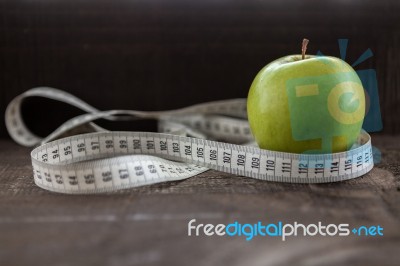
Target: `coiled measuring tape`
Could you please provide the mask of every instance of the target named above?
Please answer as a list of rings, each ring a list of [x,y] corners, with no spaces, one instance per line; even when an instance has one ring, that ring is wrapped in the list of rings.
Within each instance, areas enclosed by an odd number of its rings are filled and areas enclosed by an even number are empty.
[[[373,160],[370,136],[365,131],[361,132],[356,144],[347,152],[313,155],[278,152],[260,149],[253,143],[248,143],[253,140],[246,118],[246,99],[238,99],[206,103],[172,111],[150,112],[123,110],[100,111],[72,95],[63,91],[46,87],[38,87],[30,90],[16,97],[7,107],[5,119],[7,128],[12,138],[18,143],[25,146],[40,145],[31,152],[34,180],[37,185],[45,189],[57,192],[78,194],[103,192],[189,178],[211,169],[267,181],[302,183],[319,183],[340,181],[358,177],[370,171],[373,167]],[[21,103],[27,97],[43,97],[64,102],[81,109],[87,113],[67,121],[46,138],[42,139],[30,132],[23,122],[20,110]],[[145,132],[110,132],[92,122],[98,119],[119,120],[151,118],[159,121],[159,133]],[[82,125],[88,125],[95,132],[58,139],[62,135]],[[209,139],[225,140],[224,142]],[[243,145],[233,143],[247,143]]]

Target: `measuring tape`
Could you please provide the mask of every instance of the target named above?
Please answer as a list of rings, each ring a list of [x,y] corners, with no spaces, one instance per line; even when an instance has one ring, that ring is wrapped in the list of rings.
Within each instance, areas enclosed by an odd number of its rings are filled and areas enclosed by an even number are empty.
[[[26,146],[38,146],[31,153],[34,181],[39,187],[56,192],[81,194],[105,192],[163,182],[181,180],[194,176],[211,169],[242,176],[269,181],[299,183],[320,183],[340,181],[358,177],[370,171],[373,167],[373,160],[370,136],[365,131],[361,132],[356,144],[347,152],[313,155],[278,152],[260,149],[254,144],[246,117],[246,99],[237,99],[205,103],[171,111],[149,112],[125,110],[100,111],[72,95],[63,91],[47,87],[38,87],[30,90],[16,97],[7,107],[5,119],[8,132],[17,143]],[[20,109],[23,100],[31,96],[48,98],[69,104],[88,112],[66,122],[44,139],[34,135],[23,122]],[[160,133],[146,132],[110,132],[92,122],[98,119],[117,120],[157,119]],[[88,126],[94,132],[59,139],[62,135],[84,125]],[[227,142],[214,141],[210,139],[222,140]]]

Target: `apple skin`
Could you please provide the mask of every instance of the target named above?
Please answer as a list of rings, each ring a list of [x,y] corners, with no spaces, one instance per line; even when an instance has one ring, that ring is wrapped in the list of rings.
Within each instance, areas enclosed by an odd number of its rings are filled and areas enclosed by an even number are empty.
[[[365,96],[361,81],[353,68],[341,59],[327,56],[307,56],[303,60],[300,55],[290,55],[276,60],[265,66],[256,76],[250,88],[247,100],[247,110],[250,127],[253,135],[260,148],[269,150],[296,153],[309,153],[314,154],[338,152],[349,150],[356,140],[360,132],[365,114]],[[315,87],[306,90],[305,94],[295,86],[298,80],[300,85],[310,85]]]

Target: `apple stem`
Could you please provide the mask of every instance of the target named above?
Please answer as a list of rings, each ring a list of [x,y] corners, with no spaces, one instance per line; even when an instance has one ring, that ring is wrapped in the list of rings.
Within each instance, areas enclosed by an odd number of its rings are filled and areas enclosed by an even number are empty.
[[[302,60],[306,59],[305,58],[305,54],[307,49],[307,46],[309,42],[309,40],[304,38],[302,42]]]

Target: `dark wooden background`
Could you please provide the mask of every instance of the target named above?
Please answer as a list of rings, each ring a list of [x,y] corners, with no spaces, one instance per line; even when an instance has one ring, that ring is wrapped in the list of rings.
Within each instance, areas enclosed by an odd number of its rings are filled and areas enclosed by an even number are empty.
[[[30,165],[29,148],[19,146],[10,140],[0,139],[0,266],[46,265],[57,266],[206,266],[218,265],[241,266],[285,266],[289,265],[304,266],[398,266],[400,259],[400,136],[373,136],[373,143],[382,151],[382,162],[376,165],[372,171],[362,177],[343,182],[320,184],[295,184],[263,181],[224,173],[212,170],[182,181],[163,183],[99,195],[69,195],[53,193],[40,188],[34,184]],[[187,236],[187,226],[190,219],[196,219],[196,223],[228,224],[237,221],[241,223],[273,222],[315,224],[321,221],[323,225],[348,223],[350,227],[380,225],[383,229],[384,236],[354,236],[316,237],[298,235],[283,242],[279,237],[256,237],[248,242],[243,237]]]
[[[375,55],[355,69],[375,68],[378,76],[380,100],[384,123],[384,134],[373,135],[373,143],[382,153],[382,162],[363,177],[344,182],[321,184],[292,184],[268,182],[211,171],[183,181],[158,184],[100,196],[71,196],[52,193],[39,188],[33,182],[28,148],[21,147],[9,139],[0,139],[0,265],[86,265],[233,265],[398,265],[400,260],[400,134],[400,14],[400,0],[311,0],[307,1],[205,0],[194,1],[174,0],[80,0],[34,1],[0,0],[0,113],[4,113],[6,106],[12,98],[32,87],[44,85],[66,90],[101,109],[117,108],[151,110],[170,109],[205,101],[246,96],[254,76],[265,64],[279,57],[300,52],[300,44],[303,37],[310,38],[309,52],[313,54],[320,50],[326,54],[339,56],[337,38],[349,38],[348,62],[353,62],[369,47]],[[298,237],[285,242],[272,238],[258,238],[248,243],[243,238],[187,237],[187,222],[193,218],[205,223],[254,222],[258,220],[311,223],[348,223],[352,226],[379,225],[384,227],[384,237]],[[31,99],[24,104],[25,120],[37,134],[45,135],[65,120],[79,112],[58,103]],[[0,118],[0,138],[7,138],[4,122]],[[132,123],[113,125],[121,129],[132,129]],[[152,123],[141,123],[133,126],[150,128]]]
[[[253,0],[197,1],[169,0],[137,1],[109,1],[101,0],[69,1],[65,0],[53,1],[17,1],[9,0],[0,2],[0,113],[4,113],[7,104],[14,97],[32,87],[46,85],[69,91],[101,109],[122,108],[127,109],[158,110],[176,108],[199,102],[236,97],[246,97],[250,85],[255,75],[265,64],[279,57],[300,52],[300,42],[303,37],[310,38],[309,53],[315,53],[319,50],[326,54],[339,56],[337,38],[349,38],[348,62],[353,62],[369,47],[374,53],[374,57],[359,65],[356,69],[376,68],[378,77],[380,98],[385,133],[400,133],[399,105],[400,65],[400,2],[395,0],[312,1],[257,1]],[[28,123],[40,136],[48,133],[67,118],[80,113],[56,103],[46,102],[39,106],[36,98],[25,103],[24,111]],[[7,137],[3,120],[0,124],[0,137]],[[122,130],[133,125],[118,125]]]

